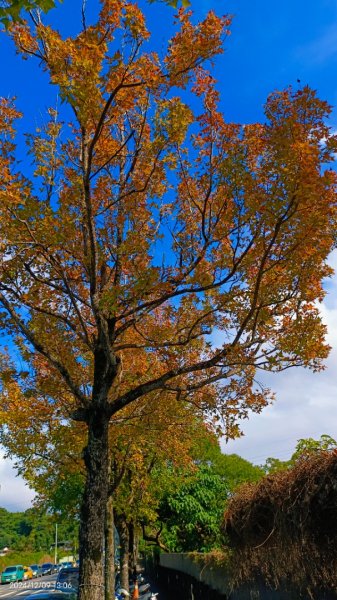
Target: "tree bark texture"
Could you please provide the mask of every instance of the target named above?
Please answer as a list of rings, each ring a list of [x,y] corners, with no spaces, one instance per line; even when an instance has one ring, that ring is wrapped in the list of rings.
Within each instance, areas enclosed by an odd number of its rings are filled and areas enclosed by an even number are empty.
[[[130,572],[133,578],[134,578],[137,572],[138,554],[138,541],[137,532],[134,525],[134,521],[131,521],[128,526],[129,528],[129,550],[130,554],[129,565]]]
[[[84,458],[87,474],[81,509],[80,542],[80,555],[79,600],[102,600],[104,596],[104,577],[103,560],[104,530],[109,481],[108,462],[108,430],[109,418],[105,412],[98,409],[93,411],[88,420],[88,444],[84,451]]]
[[[129,530],[128,525],[124,516],[119,516],[117,523],[117,529],[119,534],[120,540],[121,551],[120,552],[120,569],[121,587],[129,592],[129,534]]]
[[[106,506],[105,521],[105,600],[115,600],[115,544],[114,521],[114,514],[112,493],[109,493]]]

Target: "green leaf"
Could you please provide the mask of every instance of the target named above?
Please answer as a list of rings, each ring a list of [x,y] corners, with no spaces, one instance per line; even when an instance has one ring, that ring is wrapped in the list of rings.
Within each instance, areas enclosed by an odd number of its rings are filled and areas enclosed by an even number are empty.
[[[16,22],[20,21],[21,17],[21,13],[26,10],[27,11],[34,9],[40,8],[42,11],[47,12],[56,6],[56,0],[13,0],[10,4],[6,6],[2,6],[0,9],[0,21],[4,26],[7,29],[11,22]],[[59,0],[60,2],[63,0]]]

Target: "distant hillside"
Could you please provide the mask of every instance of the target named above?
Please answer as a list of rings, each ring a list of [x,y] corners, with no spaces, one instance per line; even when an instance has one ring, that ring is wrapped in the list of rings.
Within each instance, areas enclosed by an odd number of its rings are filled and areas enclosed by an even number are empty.
[[[50,553],[51,548],[55,540],[55,529],[56,517],[52,515],[42,512],[35,508],[31,508],[23,512],[10,512],[3,508],[0,508],[0,550],[6,547],[16,551],[28,551]],[[58,539],[61,545],[65,540],[69,542],[71,546],[76,545],[78,528],[77,524],[71,516],[68,520],[63,517],[62,521],[58,521]]]

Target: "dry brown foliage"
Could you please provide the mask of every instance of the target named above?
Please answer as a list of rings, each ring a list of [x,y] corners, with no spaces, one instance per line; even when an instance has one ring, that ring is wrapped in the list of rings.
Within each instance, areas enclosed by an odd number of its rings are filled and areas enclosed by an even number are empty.
[[[244,484],[230,502],[224,518],[224,529],[234,550],[233,570],[236,583],[263,578],[269,584],[274,587],[287,584],[301,590],[313,599],[319,589],[337,590],[337,450],[331,452],[320,452],[311,456],[306,455],[291,468],[265,477],[257,484]]]

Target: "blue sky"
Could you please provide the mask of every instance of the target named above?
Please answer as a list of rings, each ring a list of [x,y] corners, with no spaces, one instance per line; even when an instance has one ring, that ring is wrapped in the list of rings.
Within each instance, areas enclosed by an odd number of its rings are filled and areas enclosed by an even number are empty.
[[[214,69],[222,99],[221,106],[227,120],[246,123],[263,119],[263,105],[269,93],[289,85],[308,84],[318,91],[319,96],[337,107],[337,0],[285,0],[281,3],[268,0],[192,0],[195,18],[201,18],[209,8],[220,14],[233,14],[232,35],[226,40],[226,53],[217,59]],[[269,456],[286,458],[291,454],[298,438],[313,436],[318,437],[323,433],[337,436],[337,417],[335,409],[337,358],[335,349],[329,358],[326,371],[318,376],[299,370],[262,378],[277,392],[276,404],[243,424],[245,437],[228,445],[224,450],[236,452],[260,464]],[[0,87],[0,96],[16,96],[18,105],[25,115],[25,128],[32,130],[43,121],[46,108],[56,102],[56,88],[49,86],[47,75],[41,72],[36,61],[22,61],[3,32],[0,37],[2,73]],[[0,459],[0,505],[13,510],[27,506],[31,497],[19,479],[14,482],[10,464]],[[148,17],[148,24],[160,48],[164,46],[169,32],[174,11],[160,3],[151,5],[140,2]],[[68,34],[80,26],[81,0],[63,0],[63,4],[49,14],[46,19]],[[337,349],[337,277],[329,283],[329,293],[322,307],[322,314],[328,326],[330,343]],[[88,19],[97,12],[98,0],[87,0]],[[331,127],[337,130],[337,108],[334,108],[331,118]],[[337,257],[333,254],[330,264],[337,265]]]
[[[290,85],[298,86],[297,79],[317,89],[321,97],[337,105],[337,85],[335,81],[335,70],[337,63],[337,0],[303,0],[278,2],[238,0],[193,0],[192,5],[197,19],[203,17],[209,8],[220,14],[233,14],[232,35],[226,40],[226,53],[217,59],[214,71],[222,97],[222,106],[228,120],[249,122],[261,119],[263,105],[268,94],[272,91]],[[0,42],[2,61],[2,75],[0,89],[2,95],[16,95],[20,106],[30,118],[38,121],[45,107],[54,101],[56,90],[47,86],[47,75],[42,75],[35,61],[23,61],[17,56],[10,42],[2,34]],[[148,24],[160,47],[164,43],[171,28],[173,10],[160,3],[149,6],[144,1],[140,2],[147,15]],[[45,20],[51,22],[67,34],[80,26],[80,16],[81,0],[63,0],[56,10],[51,11]],[[87,0],[88,21],[97,12],[98,0]],[[335,121],[337,125],[337,116],[335,112]]]

